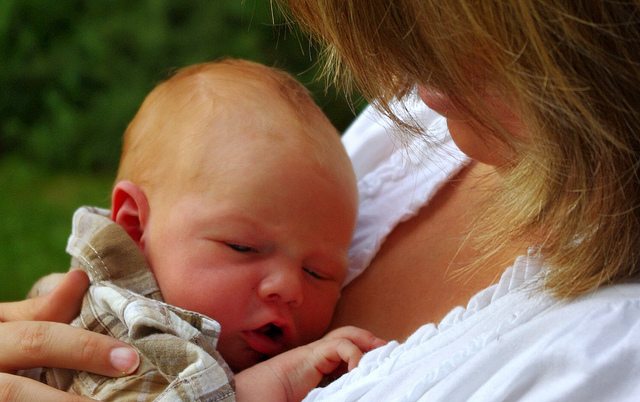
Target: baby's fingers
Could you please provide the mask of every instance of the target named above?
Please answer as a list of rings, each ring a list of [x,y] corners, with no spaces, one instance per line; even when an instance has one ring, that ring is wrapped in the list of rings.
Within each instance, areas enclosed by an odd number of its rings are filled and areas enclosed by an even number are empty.
[[[369,331],[353,326],[346,326],[335,329],[323,337],[326,339],[339,339],[344,338],[350,340],[364,352],[369,351],[381,346],[385,345],[388,341],[379,338]]]
[[[344,361],[347,365],[348,371],[350,371],[356,367],[360,361],[363,355],[363,353],[360,348],[353,343],[346,339],[341,339],[336,348],[336,352],[342,361]]]
[[[357,366],[363,354],[359,347],[346,338],[332,339],[324,338],[299,349],[311,349],[313,353],[305,353],[309,362],[311,362],[317,372],[324,376],[334,373],[340,367],[343,374],[345,365],[349,371]]]

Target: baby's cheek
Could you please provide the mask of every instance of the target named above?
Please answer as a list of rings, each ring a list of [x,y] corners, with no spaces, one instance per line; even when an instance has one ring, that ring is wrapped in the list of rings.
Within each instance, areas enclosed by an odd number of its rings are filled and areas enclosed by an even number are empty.
[[[325,335],[327,331],[331,321],[336,302],[329,301],[322,303],[318,302],[303,315],[301,315],[298,321],[299,334],[301,339],[300,344],[305,344],[318,339]]]

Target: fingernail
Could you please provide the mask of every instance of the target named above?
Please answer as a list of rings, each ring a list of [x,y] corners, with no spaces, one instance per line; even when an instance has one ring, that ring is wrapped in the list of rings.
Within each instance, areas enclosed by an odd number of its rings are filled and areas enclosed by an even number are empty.
[[[137,369],[139,362],[139,357],[137,353],[134,349],[126,347],[117,347],[119,348],[112,349],[110,353],[110,361],[113,367],[124,374],[129,374],[133,372]]]

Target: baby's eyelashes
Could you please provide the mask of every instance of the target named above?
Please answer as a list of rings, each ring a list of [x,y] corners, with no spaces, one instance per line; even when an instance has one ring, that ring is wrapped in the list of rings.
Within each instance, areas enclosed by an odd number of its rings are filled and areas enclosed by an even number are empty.
[[[228,242],[224,243],[231,249],[240,253],[246,253],[257,252],[257,250],[253,247],[235,243]]]
[[[321,280],[325,280],[328,279],[328,278],[312,269],[304,267],[303,266],[303,271],[310,276],[315,279]]]

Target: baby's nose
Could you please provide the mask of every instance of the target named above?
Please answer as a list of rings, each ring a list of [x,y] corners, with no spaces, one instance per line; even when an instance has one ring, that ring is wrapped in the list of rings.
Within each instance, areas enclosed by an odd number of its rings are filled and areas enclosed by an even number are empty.
[[[260,297],[264,300],[271,302],[280,302],[295,307],[299,307],[302,303],[304,299],[302,281],[302,269],[284,268],[286,269],[277,269],[267,275],[261,282],[258,291]]]

